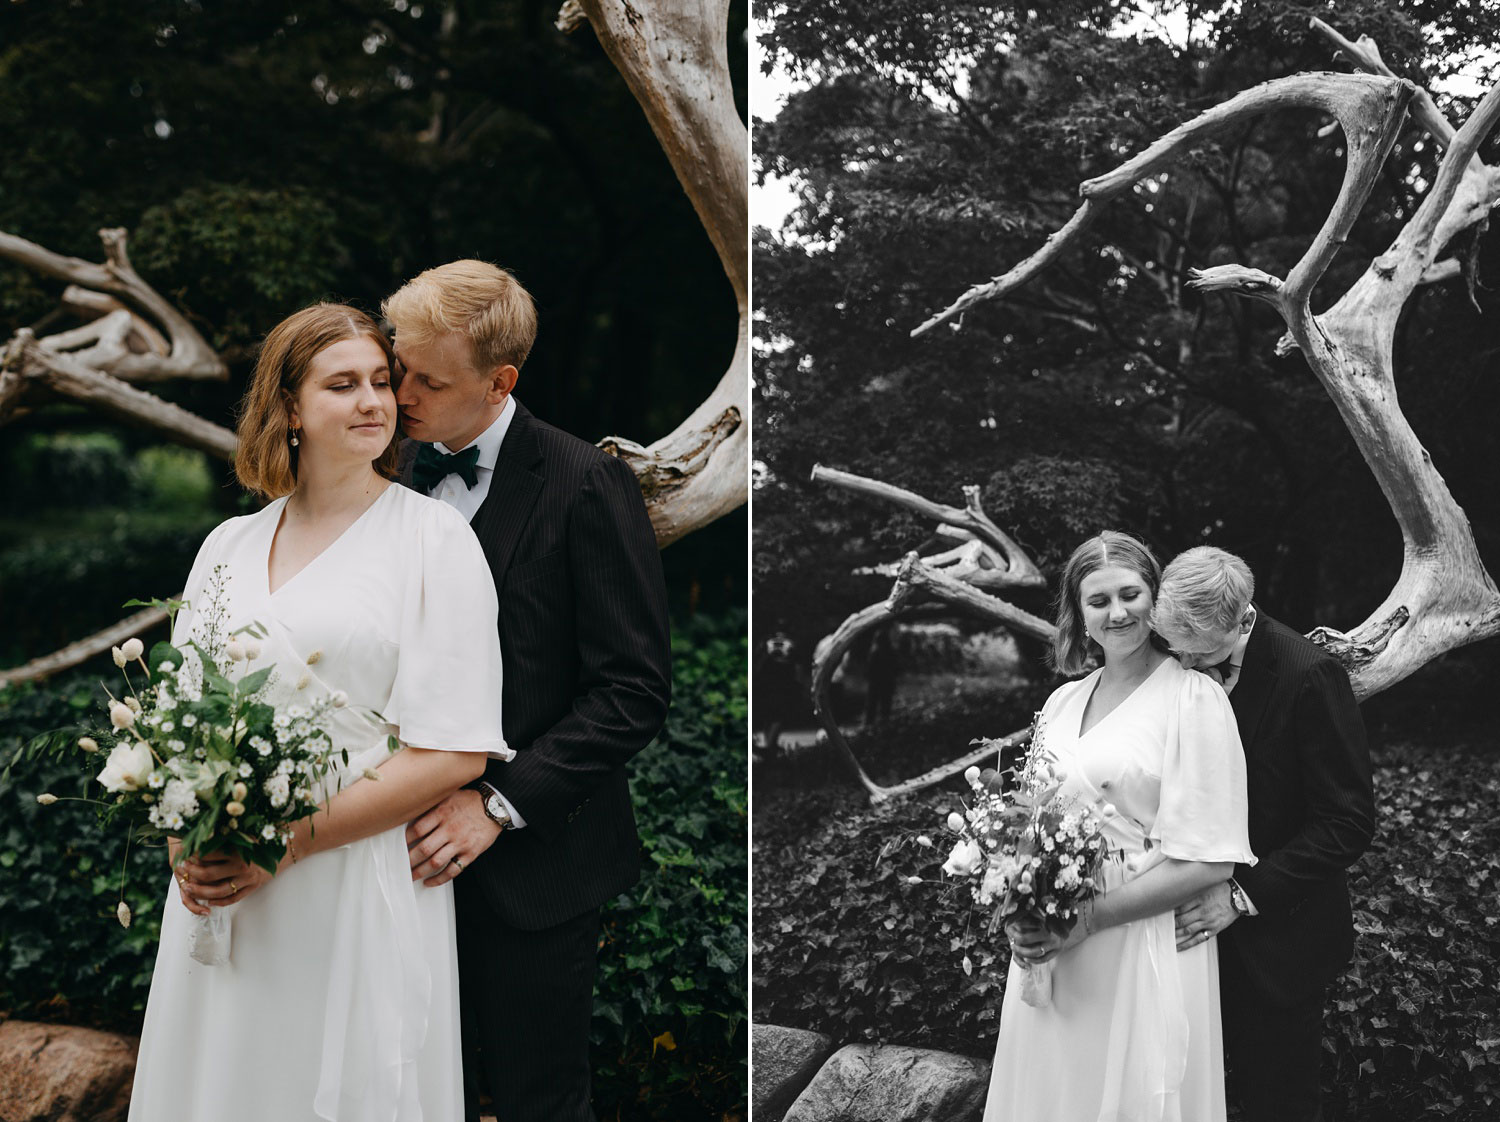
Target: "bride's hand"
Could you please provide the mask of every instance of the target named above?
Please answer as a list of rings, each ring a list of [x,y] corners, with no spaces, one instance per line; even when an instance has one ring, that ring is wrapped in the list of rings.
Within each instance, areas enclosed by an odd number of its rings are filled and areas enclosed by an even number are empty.
[[[1059,936],[1043,925],[1033,920],[1006,923],[1006,932],[1009,937],[1013,956],[1024,965],[1036,965],[1048,962],[1080,943],[1087,937],[1088,931],[1084,922],[1075,922],[1065,936]]]
[[[184,904],[195,914],[208,915],[208,908],[239,902],[271,880],[272,876],[259,866],[246,862],[242,857],[218,853],[180,861],[175,871]]]

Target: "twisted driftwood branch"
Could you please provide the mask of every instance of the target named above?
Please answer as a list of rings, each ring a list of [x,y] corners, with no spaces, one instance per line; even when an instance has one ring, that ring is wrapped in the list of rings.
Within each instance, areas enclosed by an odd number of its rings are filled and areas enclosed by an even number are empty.
[[[98,353],[89,363],[97,370],[131,382],[150,382],[184,378],[226,380],[229,369],[188,320],[138,275],[129,262],[124,228],[100,229],[106,259],[103,265],[57,254],[25,239],[0,230],[0,257],[71,285],[113,298],[140,317],[146,325],[158,325],[165,333],[168,349],[163,355],[154,346],[141,353],[125,347]]]
[[[568,0],[559,13],[558,26],[569,32],[587,21],[635,96],[717,252],[736,298],[739,314],[735,352],[712,394],[670,434],[646,448],[613,436],[600,445],[624,457],[640,478],[661,547],[744,504],[748,498],[749,437],[747,424],[749,356],[748,183],[748,132],[735,107],[727,55],[728,0],[662,0],[646,5],[623,0]]]
[[[1398,407],[1392,357],[1397,319],[1413,290],[1459,272],[1459,265],[1436,260],[1457,234],[1483,223],[1500,200],[1500,175],[1477,158],[1478,147],[1500,120],[1500,86],[1488,93],[1463,127],[1454,132],[1425,92],[1391,74],[1368,38],[1352,44],[1320,20],[1311,26],[1370,75],[1311,74],[1275,80],[1243,93],[1174,130],[1112,172],[1083,184],[1084,208],[1037,253],[998,279],[972,289],[913,333],[924,331],[977,301],[1005,295],[1035,276],[1077,239],[1092,217],[1091,205],[1116,197],[1136,182],[1170,164],[1191,145],[1247,118],[1286,108],[1316,108],[1335,116],[1347,139],[1348,156],[1340,195],[1311,244],[1285,280],[1237,264],[1195,271],[1193,283],[1200,289],[1254,298],[1277,308],[1288,328],[1276,352],[1298,348],[1332,399],[1386,496],[1403,534],[1403,571],[1391,593],[1366,621],[1347,634],[1320,628],[1312,636],[1342,657],[1361,699],[1394,684],[1443,651],[1500,633],[1500,593],[1481,562],[1468,521]],[[1326,313],[1314,318],[1309,301],[1367,200],[1414,98],[1418,120],[1446,150],[1432,187],[1394,243]]]

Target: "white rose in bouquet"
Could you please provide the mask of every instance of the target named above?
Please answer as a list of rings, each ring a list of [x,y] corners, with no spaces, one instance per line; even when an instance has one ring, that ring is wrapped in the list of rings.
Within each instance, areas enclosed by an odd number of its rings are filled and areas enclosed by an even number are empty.
[[[136,790],[145,784],[154,767],[154,761],[150,749],[143,741],[121,742],[112,749],[104,768],[97,776],[97,780],[109,791],[115,792]]]
[[[942,871],[948,875],[967,876],[976,871],[983,859],[982,851],[977,841],[970,839],[963,839],[956,844],[942,867]]]

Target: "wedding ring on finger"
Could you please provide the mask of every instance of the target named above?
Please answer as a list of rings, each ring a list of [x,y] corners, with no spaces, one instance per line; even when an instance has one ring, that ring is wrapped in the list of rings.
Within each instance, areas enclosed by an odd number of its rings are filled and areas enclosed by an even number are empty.
[[[463,863],[459,858],[456,857],[450,860],[450,864],[454,865],[459,873],[463,872],[465,867]]]
[[[240,890],[234,881],[230,881],[231,896],[237,894]]]

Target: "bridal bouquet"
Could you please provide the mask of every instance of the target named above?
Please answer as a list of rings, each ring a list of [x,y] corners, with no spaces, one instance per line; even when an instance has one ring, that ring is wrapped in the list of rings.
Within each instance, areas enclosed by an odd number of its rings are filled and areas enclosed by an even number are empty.
[[[221,853],[237,855],[274,873],[285,852],[293,823],[317,809],[338,761],[328,729],[334,712],[348,703],[339,692],[279,706],[266,699],[276,681],[276,666],[260,664],[264,628],[254,623],[226,635],[221,602],[225,578],[217,568],[209,583],[199,641],[155,643],[148,655],[141,640],[132,637],[111,653],[124,678],[123,689],[109,692],[108,728],[74,742],[86,754],[108,753],[95,778],[108,796],[100,801],[104,821],[126,820],[129,839],[179,837],[181,859]],[[210,966],[228,960],[229,921],[226,907],[214,907],[208,917],[195,917],[192,957]],[[118,918],[127,927],[131,918],[122,887]],[[302,675],[293,690],[278,690],[280,697],[307,688],[308,676]],[[174,617],[184,601],[156,602]],[[44,805],[59,801],[55,795],[41,795]]]
[[[945,825],[957,838],[942,870],[965,885],[974,904],[988,913],[987,934],[992,937],[1005,923],[1016,919],[1041,925],[1064,937],[1078,920],[1081,906],[1100,887],[1100,869],[1108,851],[1101,824],[1117,812],[1102,800],[1088,805],[1060,793],[1065,777],[1044,745],[1044,729],[1039,718],[1032,731],[1030,748],[1021,766],[996,774],[971,767],[964,774],[974,796],[963,812],[950,812]],[[1024,967],[1022,999],[1037,1008],[1050,1004],[1052,962]]]

